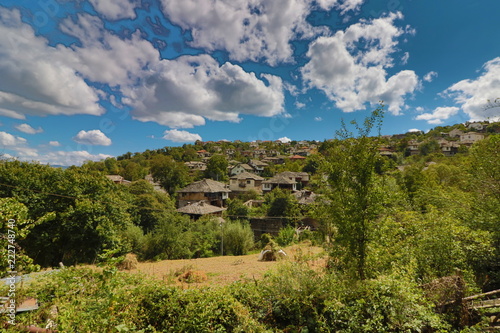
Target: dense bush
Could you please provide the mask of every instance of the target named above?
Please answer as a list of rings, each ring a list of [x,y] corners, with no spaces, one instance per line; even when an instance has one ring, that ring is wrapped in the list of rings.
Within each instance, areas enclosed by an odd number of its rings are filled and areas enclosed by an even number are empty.
[[[247,222],[234,221],[228,222],[223,226],[223,231],[224,253],[228,254],[237,255],[242,255],[247,254],[250,249],[254,246],[254,235],[252,230]]]

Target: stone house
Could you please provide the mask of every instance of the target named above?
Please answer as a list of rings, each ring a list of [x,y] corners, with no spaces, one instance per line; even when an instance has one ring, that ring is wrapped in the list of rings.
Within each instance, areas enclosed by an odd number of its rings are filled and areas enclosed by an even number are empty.
[[[214,206],[223,207],[226,199],[229,197],[230,190],[226,184],[209,179],[203,179],[203,180],[192,183],[182,189],[177,191],[178,195],[178,207],[181,208],[191,203],[196,202],[205,201]]]
[[[239,193],[248,191],[253,190],[259,193],[262,193],[262,183],[265,179],[253,173],[244,172],[237,175],[230,177],[230,183],[229,188],[232,192],[231,191],[231,195],[235,195]]]

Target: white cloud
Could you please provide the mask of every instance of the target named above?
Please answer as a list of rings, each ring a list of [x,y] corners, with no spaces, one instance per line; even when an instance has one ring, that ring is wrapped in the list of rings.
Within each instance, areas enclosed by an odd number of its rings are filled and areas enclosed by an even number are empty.
[[[50,140],[49,145],[52,146],[57,147],[62,145],[57,141],[51,141]]]
[[[417,106],[415,110],[419,112],[423,112],[424,110],[424,108],[420,106],[418,106],[418,108]]]
[[[322,117],[315,117],[314,120],[319,122],[323,120]]]
[[[385,69],[393,66],[392,54],[397,51],[398,37],[412,30],[395,27],[394,20],[403,18],[401,13],[393,13],[388,16],[369,21],[363,20],[359,23],[350,26],[344,31],[339,31],[330,37],[320,37],[310,44],[307,55],[311,60],[300,70],[306,84],[309,88],[316,88],[324,91],[329,99],[335,102],[336,106],[346,112],[365,109],[365,103],[377,104],[382,99],[393,114],[398,114],[405,105],[405,96],[414,92],[419,87],[419,81],[415,72],[408,70],[403,70],[389,77]]]
[[[428,82],[432,82],[434,78],[438,77],[438,73],[434,71],[430,71],[430,72],[426,74],[423,78],[424,81]]]
[[[240,122],[239,114],[244,114],[260,116],[273,116],[283,112],[284,97],[282,81],[279,77],[263,73],[259,79],[254,73],[247,73],[239,66],[228,63],[220,65],[211,57],[207,55],[199,56],[183,56],[173,60],[162,60],[155,69],[153,74],[144,81],[142,86],[125,91],[129,97],[126,102],[134,106],[133,117],[141,121],[152,121],[174,128],[189,128],[205,124],[205,118],[212,120]]]
[[[148,41],[141,38],[139,30],[128,39],[121,39],[105,30],[100,19],[88,15],[79,15],[77,22],[65,20],[62,27],[63,31],[80,39],[82,43],[81,47],[73,47],[79,60],[74,66],[92,81],[105,82],[124,93],[123,102],[133,107],[131,114],[135,119],[142,121],[153,121],[172,128],[190,128],[205,124],[205,119],[238,122],[240,113],[262,116],[272,116],[282,112],[284,102],[283,85],[280,77],[264,74],[258,77],[253,73],[247,73],[239,66],[228,63],[219,66],[216,60],[207,55],[193,56],[183,56],[173,60],[160,60],[159,52]]]
[[[163,138],[174,142],[193,142],[199,140],[201,141],[202,139],[200,135],[191,133],[186,131],[182,131],[175,129],[171,130],[168,130],[164,132],[164,134]]]
[[[500,107],[489,107],[489,101],[493,101],[500,97],[500,56],[484,64],[482,74],[474,80],[469,79],[463,80],[454,84],[445,91],[444,94],[453,97],[457,103],[461,105],[462,110],[469,115],[471,121],[478,121],[488,119],[495,121],[500,120]]]
[[[410,129],[406,132],[414,133],[412,132],[423,132],[421,130],[417,129]]]
[[[136,16],[134,10],[139,4],[139,0],[88,0],[93,5],[97,12],[101,13],[108,18],[114,20],[126,18],[134,19]]]
[[[304,108],[306,105],[307,104],[297,101],[296,100],[295,105],[296,107],[300,109]]]
[[[76,71],[72,65],[76,60],[74,53],[68,48],[64,46],[50,47],[46,39],[35,35],[32,28],[21,21],[19,10],[0,9],[0,59],[0,115],[24,120],[26,114],[32,115],[83,114],[100,115],[105,111],[98,104],[99,99],[95,90],[87,85],[83,78]]]
[[[111,145],[112,141],[103,133],[99,130],[94,130],[86,131],[82,130],[72,139],[76,142],[81,144],[96,145],[108,146]]]
[[[86,161],[97,161],[105,159],[113,156],[105,154],[92,154],[87,151],[58,151],[54,152],[50,152],[42,154],[38,156],[37,160],[44,164],[47,163],[53,165],[59,165],[66,166],[77,165],[77,166],[81,165]]]
[[[281,141],[283,143],[288,143],[292,141],[290,138],[286,137],[281,137],[283,138],[279,138],[278,141]]]
[[[402,58],[401,59],[402,64],[405,65],[406,65],[409,59],[409,52],[405,52]]]
[[[419,115],[414,119],[419,120],[425,120],[430,124],[442,124],[444,119],[445,120],[452,116],[457,114],[460,108],[456,107],[438,107],[431,113],[426,113]]]
[[[284,99],[283,82],[279,77],[267,74],[256,75],[244,71],[242,67],[228,63],[220,65],[209,55],[185,56],[172,60],[161,60],[158,50],[137,31],[127,38],[122,38],[106,30],[102,21],[97,17],[85,14],[63,20],[60,26],[62,32],[77,38],[80,42],[67,47],[60,45],[52,48],[44,38],[35,36],[32,28],[20,20],[19,12],[0,9],[0,45],[7,45],[0,52],[0,115],[24,120],[26,115],[85,114],[100,115],[105,111],[99,104],[99,99],[107,99],[112,103],[116,102],[113,95],[89,86],[86,82],[95,82],[110,86],[112,91],[123,96],[122,103],[133,108],[131,115],[139,121],[154,121],[173,128],[188,128],[205,124],[205,119],[236,122],[240,121],[239,114],[263,116],[273,116],[283,112]]]
[[[313,9],[329,10],[332,6],[344,13],[350,10],[357,10],[364,0],[347,0],[343,1],[331,0],[286,0],[278,1],[256,0],[215,0],[211,1],[201,0],[162,0],[163,9],[167,17],[174,23],[191,32],[193,38],[192,45],[209,50],[225,50],[229,52],[230,58],[239,61],[249,60],[258,61],[264,58],[271,66],[281,62],[293,62],[293,51],[290,40],[308,39],[329,31],[324,27],[315,27],[308,23],[306,19]]]
[[[16,147],[20,145],[26,144],[27,140],[21,137],[16,136],[18,137],[12,135],[12,134],[6,132],[0,131],[0,146],[6,148],[11,148]]]
[[[42,133],[43,131],[44,130],[40,127],[39,126],[37,130],[28,124],[24,123],[23,124],[17,125],[14,127],[18,130],[24,133],[29,134],[33,134]]]

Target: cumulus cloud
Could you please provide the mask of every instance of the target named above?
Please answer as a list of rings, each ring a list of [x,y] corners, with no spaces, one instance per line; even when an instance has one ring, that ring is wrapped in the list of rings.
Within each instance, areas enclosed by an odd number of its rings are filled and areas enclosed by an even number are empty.
[[[134,19],[136,16],[134,9],[141,3],[137,0],[88,0],[94,6],[95,10],[111,20],[115,20],[127,18]]]
[[[112,142],[110,138],[109,138],[103,133],[99,130],[94,130],[86,131],[82,130],[72,139],[76,142],[81,144],[96,145],[109,146]]]
[[[262,116],[273,116],[283,112],[284,97],[282,81],[279,77],[263,73],[259,78],[253,73],[246,73],[241,67],[227,62],[220,66],[216,60],[206,54],[198,56],[183,56],[173,60],[163,60],[159,62],[152,75],[145,80],[142,86],[126,91],[129,98],[124,101],[134,106],[133,117],[141,121],[152,121],[174,128],[189,128],[205,124],[205,118],[212,120],[240,122],[239,114]]]
[[[202,140],[201,136],[197,134],[191,133],[187,131],[177,130],[178,129],[174,129],[172,130],[168,130],[164,132],[164,134],[163,138],[174,142],[194,142],[198,140]]]
[[[457,114],[460,108],[456,107],[438,107],[431,113],[426,113],[419,115],[414,119],[419,120],[425,120],[430,124],[442,124],[444,120],[445,120],[452,116]]]
[[[50,141],[49,144],[50,146],[57,147],[62,145],[57,141]]]
[[[24,123],[23,124],[17,125],[14,127],[18,130],[24,133],[29,134],[33,134],[42,133],[43,131],[44,130],[40,127],[39,126],[37,130],[28,124]]]
[[[279,138],[278,141],[281,141],[283,143],[288,143],[292,141],[290,138],[286,137],[281,137],[283,138]]]
[[[48,41],[43,37],[35,36],[33,29],[21,21],[19,10],[0,9],[0,59],[0,115],[18,119],[25,119],[25,115],[59,115],[83,114],[100,115],[105,111],[98,103],[99,97],[95,89],[90,87],[72,65],[77,59],[71,49],[60,45],[56,48],[48,45]]]
[[[239,114],[262,116],[273,116],[284,112],[284,90],[282,81],[277,75],[246,73],[242,67],[227,62],[221,65],[213,58],[207,55],[180,57],[174,60],[160,59],[160,54],[149,41],[143,39],[140,31],[132,32],[129,37],[121,37],[108,31],[99,17],[83,14],[63,20],[60,25],[61,31],[78,39],[79,43],[67,47],[63,45],[50,46],[45,38],[35,36],[32,28],[21,21],[18,10],[0,9],[0,45],[7,45],[0,52],[0,115],[24,120],[26,115],[82,114],[101,115],[105,111],[99,104],[100,100],[107,99],[116,106],[132,106],[131,116],[140,121],[152,121],[174,128],[190,128],[205,124],[205,119],[236,122],[240,121]],[[112,94],[96,89],[89,82],[108,85]],[[117,105],[113,93],[121,95],[122,104]],[[102,1],[93,3],[97,6],[104,6]]]
[[[407,131],[411,133],[418,132],[423,132],[421,130],[417,129],[410,129]]]
[[[461,105],[462,110],[469,116],[471,121],[478,121],[488,119],[496,121],[500,120],[500,107],[492,107],[490,102],[496,100],[500,95],[500,56],[485,63],[480,76],[474,80],[470,79],[463,80],[452,85],[442,94],[453,97],[456,102]]]
[[[322,117],[315,117],[314,120],[319,122],[323,120]]]
[[[374,104],[383,99],[392,114],[399,114],[405,103],[405,97],[415,91],[419,85],[418,77],[414,71],[403,70],[389,77],[385,69],[392,67],[394,61],[392,54],[397,51],[398,39],[403,34],[412,32],[410,28],[403,29],[395,26],[394,21],[402,18],[402,13],[392,13],[385,17],[368,21],[364,20],[349,27],[344,31],[338,31],[331,37],[320,37],[310,44],[307,56],[310,60],[301,70],[302,75],[307,87],[321,89],[329,99],[335,102],[336,106],[346,112],[364,109],[367,102]]]
[[[80,166],[87,161],[99,161],[113,156],[105,154],[92,154],[87,151],[81,150],[83,151],[58,151],[41,154],[36,158],[42,163],[47,163],[53,165],[71,166],[72,165]]]
[[[344,13],[348,11],[358,9],[364,0],[322,0],[318,1],[308,0],[289,0],[277,1],[255,0],[234,0],[230,1],[222,0],[207,1],[203,0],[162,0],[163,9],[167,17],[174,23],[191,32],[193,38],[192,45],[212,51],[221,49],[228,51],[230,58],[239,61],[249,60],[258,61],[264,58],[271,66],[281,62],[293,62],[293,51],[290,40],[307,39],[328,32],[327,28],[311,26],[306,19],[313,9],[319,9],[328,10],[334,7]]]
[[[21,137],[12,135],[12,134],[6,132],[0,131],[0,146],[6,148],[11,148],[26,144],[27,140]]]
[[[204,119],[239,122],[238,114],[248,114],[262,116],[272,116],[282,112],[284,100],[282,80],[276,76],[263,74],[258,77],[253,73],[247,73],[239,66],[228,63],[219,66],[216,60],[207,55],[193,56],[183,56],[173,60],[161,60],[159,53],[148,41],[141,38],[140,32],[134,32],[129,39],[122,39],[105,30],[102,21],[98,18],[87,15],[79,15],[77,21],[65,20],[62,26],[63,31],[78,38],[81,42],[81,46],[73,46],[78,61],[74,63],[75,68],[92,81],[103,82],[118,89],[123,94],[122,103],[133,107],[131,114],[135,119],[142,121],[152,121],[174,128],[189,128],[206,124]]]
[[[432,82],[434,78],[436,78],[438,75],[438,73],[434,71],[430,71],[430,72],[426,74],[423,78],[424,81],[428,82]]]

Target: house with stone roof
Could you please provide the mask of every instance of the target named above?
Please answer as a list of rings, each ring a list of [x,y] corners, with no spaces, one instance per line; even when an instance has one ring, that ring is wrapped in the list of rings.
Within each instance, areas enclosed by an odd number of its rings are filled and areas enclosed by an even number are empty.
[[[231,195],[249,191],[253,190],[259,193],[262,193],[262,183],[264,180],[264,178],[252,173],[248,172],[243,172],[241,173],[230,177],[230,183],[229,188],[232,192],[231,191]]]
[[[222,216],[222,212],[226,210],[226,208],[224,208],[212,205],[204,201],[200,201],[196,202],[190,203],[182,207],[177,209],[177,212],[188,215],[193,218],[197,219],[204,215]]]
[[[253,167],[245,163],[241,163],[237,165],[232,167],[231,168],[229,172],[230,176],[232,176],[240,174],[244,172],[248,172],[252,173],[255,171]]]
[[[254,168],[254,172],[257,174],[261,174],[264,170],[264,168],[268,166],[268,164],[259,160],[252,159],[254,160],[250,160],[249,165]]]
[[[299,172],[285,171],[278,174],[276,174],[287,178],[296,182],[298,187],[301,189],[309,184],[310,177],[308,173],[306,172]]]
[[[461,135],[460,136],[460,143],[469,146],[476,142],[484,139],[484,135],[480,133],[472,132],[467,132],[469,133],[464,133]]]
[[[178,195],[178,207],[181,208],[191,203],[196,202],[205,201],[214,206],[223,207],[226,199],[228,198],[231,191],[226,184],[209,179],[204,179],[200,181],[194,182],[182,189],[177,191]]]
[[[271,191],[275,188],[279,188],[294,191],[296,190],[297,182],[281,174],[279,174],[267,180],[262,182],[262,189],[264,193],[270,192]]]

